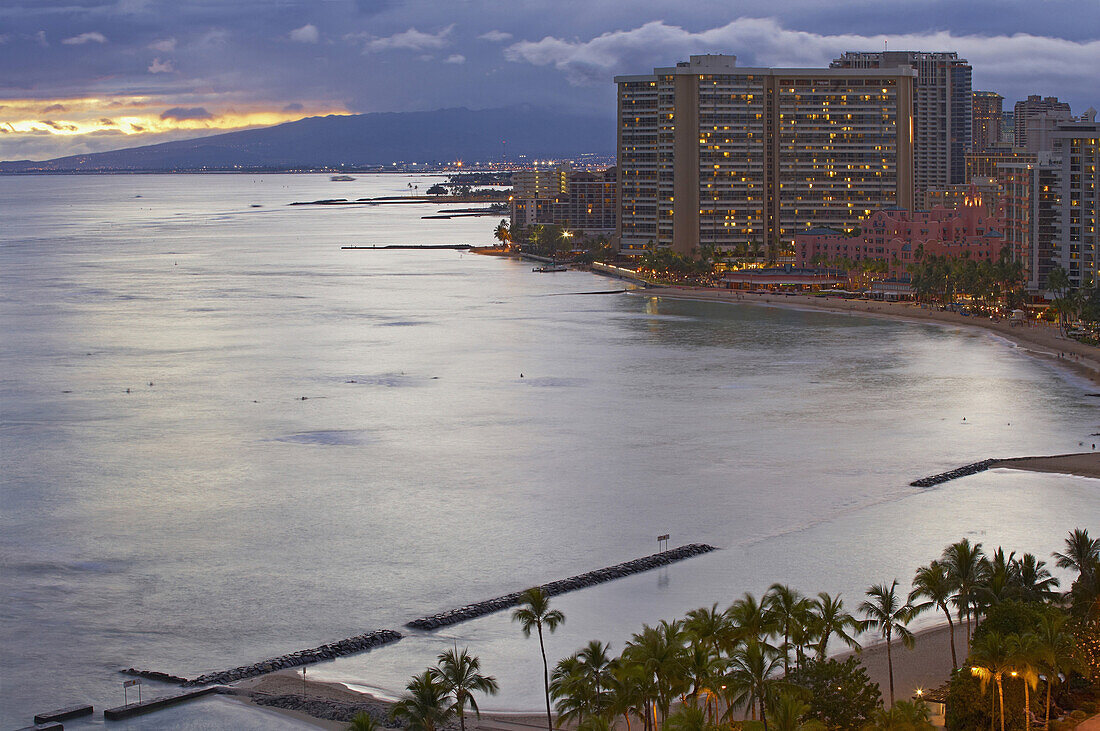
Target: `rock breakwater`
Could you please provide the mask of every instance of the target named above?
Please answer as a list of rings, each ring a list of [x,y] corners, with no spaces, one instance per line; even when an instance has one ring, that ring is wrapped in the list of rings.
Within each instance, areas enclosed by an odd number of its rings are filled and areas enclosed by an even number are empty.
[[[919,479],[910,483],[910,486],[917,487],[929,487],[941,484],[951,480],[979,473],[987,470],[999,460],[988,459],[966,465],[947,472]]]
[[[716,550],[713,546],[705,544],[689,544],[680,547],[546,584],[540,587],[549,597],[591,586],[645,571]],[[416,619],[406,623],[407,627],[423,630],[430,630],[455,624],[516,606],[520,603],[522,592],[514,593],[429,616]]]
[[[278,670],[297,667],[357,653],[397,641],[403,636],[394,630],[381,629],[314,648],[299,651],[267,660],[227,670],[205,674],[182,683],[184,687],[228,683],[269,673]],[[143,671],[134,671],[130,673],[142,675]]]

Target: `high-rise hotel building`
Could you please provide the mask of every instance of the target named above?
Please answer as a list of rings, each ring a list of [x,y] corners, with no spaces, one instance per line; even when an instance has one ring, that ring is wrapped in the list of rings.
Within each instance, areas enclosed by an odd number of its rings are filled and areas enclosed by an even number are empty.
[[[973,102],[972,91],[972,68],[965,59],[959,59],[956,52],[883,51],[879,52],[848,52],[831,63],[834,68],[884,69],[901,65],[914,69],[917,73],[914,88],[914,187],[919,191],[965,183],[965,155],[971,147]]]
[[[1057,265],[1066,271],[1074,287],[1100,281],[1100,233],[1097,228],[1100,215],[1100,124],[1095,121],[1095,110],[1091,110],[1077,119],[1062,119],[1061,109],[1032,119],[1028,125],[1028,142],[1039,148],[1036,154],[1037,162],[1003,163],[999,172],[1004,190],[1006,240],[1018,260],[1022,261],[1028,274],[1028,288],[1032,291],[1046,291],[1050,270]]]
[[[813,226],[852,228],[874,208],[912,206],[911,126],[914,71],[907,67],[875,69],[794,69],[738,67],[734,55],[701,55],[646,75],[618,77],[619,246],[623,253],[639,252],[650,242],[687,254],[700,245],[726,249],[762,243],[774,252],[793,243],[794,234]]]

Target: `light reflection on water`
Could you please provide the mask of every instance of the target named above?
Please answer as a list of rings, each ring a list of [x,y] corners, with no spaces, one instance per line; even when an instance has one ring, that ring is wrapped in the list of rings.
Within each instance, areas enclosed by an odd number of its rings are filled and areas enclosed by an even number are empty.
[[[115,693],[118,668],[132,665],[189,675],[278,655],[649,553],[658,534],[722,546],[719,553],[556,599],[569,619],[550,644],[560,657],[594,636],[620,644],[640,624],[786,581],[805,590],[856,593],[872,582],[910,573],[961,534],[1046,556],[1083,517],[1097,515],[1096,481],[997,471],[922,492],[908,481],[983,457],[1077,451],[1098,425],[1080,384],[986,335],[962,329],[834,314],[620,295],[541,296],[608,289],[606,280],[583,273],[537,275],[523,264],[451,252],[341,252],[348,243],[489,243],[495,219],[420,220],[433,206],[318,209],[282,204],[334,196],[326,176],[0,177],[6,205],[0,263],[3,532],[3,705],[0,724],[26,723],[28,712]],[[454,638],[480,653],[505,688],[487,707],[530,708],[539,682],[532,649],[502,614],[317,668],[317,672],[395,690]],[[338,198],[399,193],[410,179],[393,176],[341,184]]]

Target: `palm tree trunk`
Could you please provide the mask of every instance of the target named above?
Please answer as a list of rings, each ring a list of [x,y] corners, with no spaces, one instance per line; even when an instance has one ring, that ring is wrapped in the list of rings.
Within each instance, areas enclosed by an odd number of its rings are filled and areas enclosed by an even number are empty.
[[[545,651],[541,621],[537,625],[539,637],[541,654],[544,666],[544,688],[548,726],[548,731],[554,731],[553,726],[550,704],[548,673],[548,666]]]
[[[766,716],[765,702],[763,696],[761,696],[760,701],[760,706],[761,718],[764,727],[764,731],[767,731],[768,727]]]
[[[1024,706],[1025,712],[1025,731],[1031,731],[1031,716],[1030,709],[1029,686],[1028,680],[1025,677],[1024,682],[1024,688],[1025,702]]]
[[[456,704],[458,708],[458,712],[460,723],[460,731],[466,731],[465,723],[464,710],[464,706]]]
[[[1000,712],[1000,727],[1001,731],[1005,731],[1005,718],[1004,709],[1003,688],[1001,678],[997,676],[997,683]]]
[[[948,608],[944,604],[944,610],[949,626],[949,639],[951,647],[952,667],[953,671],[957,669],[958,665],[957,663],[956,652],[954,637],[954,630],[950,612]]]
[[[893,707],[895,694],[894,691],[894,679],[892,667],[892,657],[891,642],[889,634],[887,634],[887,645],[888,667],[889,682],[890,702],[891,709]]]
[[[1051,696],[1051,679],[1049,673],[1046,682],[1046,699],[1045,722],[1045,726],[1049,729]]]

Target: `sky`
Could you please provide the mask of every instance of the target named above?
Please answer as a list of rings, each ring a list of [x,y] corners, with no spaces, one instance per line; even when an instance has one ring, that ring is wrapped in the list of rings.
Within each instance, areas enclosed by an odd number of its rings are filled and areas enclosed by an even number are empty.
[[[974,89],[997,91],[1006,97],[1006,109],[1029,93],[1060,97],[1078,113],[1100,104],[1100,0],[620,0],[0,0],[0,160],[39,159],[135,146],[329,114],[429,110],[449,107],[494,108],[518,103],[614,116],[614,75],[673,65],[693,53],[729,53],[745,66],[823,66],[847,50],[893,50],[956,51],[972,63]]]

